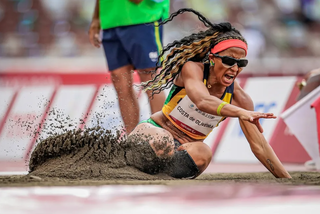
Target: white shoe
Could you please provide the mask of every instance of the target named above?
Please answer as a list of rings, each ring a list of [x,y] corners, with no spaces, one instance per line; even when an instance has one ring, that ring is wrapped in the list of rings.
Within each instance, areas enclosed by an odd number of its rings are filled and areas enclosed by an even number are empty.
[[[319,172],[320,168],[320,158],[318,158],[314,160],[310,160],[306,162],[304,163],[306,164],[304,164],[307,169],[310,170],[318,170]]]
[[[317,170],[316,166],[316,162],[313,160],[308,160],[310,161],[306,161],[304,165],[308,170]]]

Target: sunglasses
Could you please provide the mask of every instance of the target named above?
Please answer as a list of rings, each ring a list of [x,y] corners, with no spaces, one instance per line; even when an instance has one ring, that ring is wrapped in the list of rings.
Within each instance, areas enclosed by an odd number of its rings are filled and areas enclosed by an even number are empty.
[[[212,54],[216,57],[217,57],[221,59],[223,64],[229,67],[233,67],[236,63],[238,66],[239,67],[246,67],[248,63],[248,60],[246,59],[236,59],[232,57],[226,56],[221,56],[217,54]]]

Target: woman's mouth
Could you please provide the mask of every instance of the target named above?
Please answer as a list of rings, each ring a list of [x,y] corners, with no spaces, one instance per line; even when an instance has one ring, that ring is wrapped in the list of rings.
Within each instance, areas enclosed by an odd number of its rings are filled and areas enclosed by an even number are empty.
[[[223,75],[229,80],[230,80],[234,79],[235,75],[224,74],[226,75]]]

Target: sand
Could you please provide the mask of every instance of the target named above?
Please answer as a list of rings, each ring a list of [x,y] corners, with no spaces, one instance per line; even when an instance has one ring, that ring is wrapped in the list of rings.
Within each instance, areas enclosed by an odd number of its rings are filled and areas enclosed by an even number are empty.
[[[296,186],[296,185],[309,186],[320,186],[320,172],[290,172],[292,179],[280,179],[275,178],[268,172],[258,172],[256,173],[205,173],[194,179],[171,179],[155,177],[151,175],[152,179],[144,178],[138,178],[134,179],[130,178],[112,179],[95,179],[63,178],[55,177],[35,176],[30,174],[26,175],[4,176],[0,176],[0,187],[19,187],[42,186],[90,186],[113,185],[175,185],[188,185],[186,186],[197,185],[226,183],[230,184],[241,183],[258,184]]]
[[[292,179],[276,179],[270,172],[250,173],[205,173],[194,179],[175,179],[164,173],[162,170],[166,163],[158,158],[145,140],[141,139],[120,137],[119,131],[115,136],[111,132],[100,127],[97,127],[89,129],[68,131],[62,134],[52,136],[38,143],[31,155],[29,166],[29,173],[26,175],[0,176],[0,187],[52,186],[72,186],[127,185],[192,185],[210,183],[231,183],[240,182],[277,184],[288,185],[320,185],[320,172],[290,172]]]
[[[68,179],[93,179],[97,180],[116,179],[125,179],[152,180],[161,178],[174,179],[160,172],[163,164],[153,151],[148,142],[139,138],[121,138],[119,133],[114,136],[111,132],[100,127],[96,127],[82,131],[81,129],[69,131],[63,134],[52,136],[40,142],[32,153],[29,164],[29,173],[31,176],[63,178]]]

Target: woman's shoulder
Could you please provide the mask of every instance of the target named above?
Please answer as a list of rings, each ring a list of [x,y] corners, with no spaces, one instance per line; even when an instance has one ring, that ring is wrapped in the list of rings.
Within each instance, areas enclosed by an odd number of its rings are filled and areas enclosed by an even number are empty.
[[[183,69],[195,69],[200,70],[198,69],[203,70],[204,68],[204,63],[201,62],[187,61],[183,66],[182,70]]]
[[[175,82],[176,85],[185,87],[184,86],[184,81],[187,79],[191,79],[196,80],[198,79],[202,81],[203,76],[204,64],[200,62],[187,61],[183,66],[181,71],[181,75],[179,75]]]
[[[202,78],[204,69],[204,63],[198,62],[197,62],[190,61],[186,62],[183,66],[181,71],[183,76],[184,74],[186,75],[191,74],[189,75],[195,76],[200,75]]]

